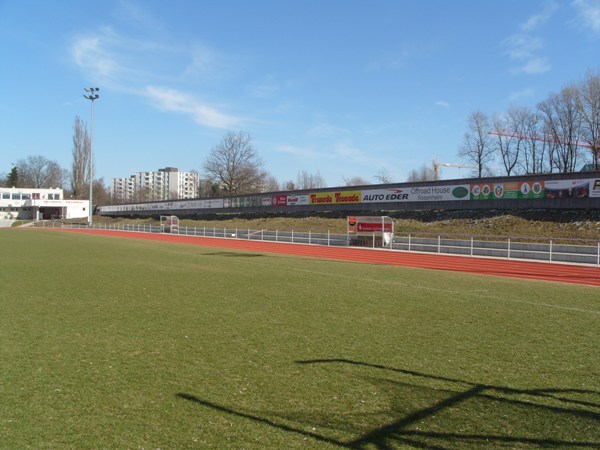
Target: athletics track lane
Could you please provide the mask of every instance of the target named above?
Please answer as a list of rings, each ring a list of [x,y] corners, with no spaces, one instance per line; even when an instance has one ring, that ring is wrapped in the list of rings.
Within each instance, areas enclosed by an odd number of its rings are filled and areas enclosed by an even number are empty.
[[[430,254],[350,247],[328,247],[324,246],[222,238],[210,238],[180,235],[91,229],[57,229],[57,230],[149,240],[181,243],[213,247],[292,255],[339,260],[449,271],[569,283],[600,286],[600,268],[595,267],[552,263],[445,255]]]

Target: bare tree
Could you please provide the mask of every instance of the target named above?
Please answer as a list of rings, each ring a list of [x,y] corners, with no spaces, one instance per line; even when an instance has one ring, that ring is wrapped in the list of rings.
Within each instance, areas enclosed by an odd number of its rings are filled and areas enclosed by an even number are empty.
[[[543,173],[549,171],[549,165],[546,160],[546,157],[551,143],[544,139],[539,139],[543,132],[543,120],[541,114],[528,108],[520,108],[523,114],[520,134],[523,136],[522,149],[519,153],[519,164],[521,172],[530,174],[535,173]]]
[[[327,187],[325,180],[318,171],[314,174],[310,174],[306,171],[302,170],[304,171],[299,172],[297,178],[296,189],[315,189]]]
[[[555,147],[550,149],[551,164],[552,168],[556,168],[560,172],[572,172],[576,170],[579,153],[578,143],[581,136],[582,126],[582,119],[580,110],[578,106],[579,96],[578,89],[573,86],[562,88],[560,94],[553,94],[549,98],[538,105],[538,108],[544,116],[545,126],[549,132],[551,140],[555,143]]]
[[[198,189],[197,196],[200,198],[204,198],[217,197],[219,194],[219,184],[212,180],[208,179],[200,179],[198,185]]]
[[[89,194],[90,168],[90,157],[91,153],[90,140],[86,125],[77,115],[73,125],[73,141],[72,156],[73,156],[70,182],[73,198],[86,198]]]
[[[468,123],[468,130],[465,134],[463,143],[458,153],[459,157],[476,166],[477,176],[482,177],[485,171],[486,166],[493,161],[493,150],[488,133],[490,127],[488,116],[484,113],[480,111],[476,111],[469,116]]]
[[[344,181],[345,186],[361,186],[370,185],[371,183],[367,180],[366,179],[359,176],[353,176],[355,177],[346,178],[345,176],[341,176]]]
[[[578,106],[580,111],[582,123],[582,131],[581,135],[584,142],[589,146],[591,153],[591,161],[595,170],[600,169],[600,73],[594,75],[589,72],[584,80],[580,85],[579,90]]]
[[[293,180],[289,180],[287,181],[282,183],[282,190],[287,191],[292,191],[297,189],[295,182]]]
[[[392,177],[387,168],[381,168],[374,176],[374,177],[379,183],[384,184],[388,184],[393,182]]]
[[[92,188],[93,188],[93,200],[95,205],[106,205],[111,203],[110,195],[109,190],[104,182],[104,178],[101,178],[94,180]]]
[[[493,120],[492,128],[495,133],[494,148],[497,154],[499,154],[507,175],[509,175],[517,160],[517,158],[513,158],[514,140],[517,139],[517,134],[516,130],[512,130],[509,134],[504,131],[509,129],[508,121],[503,115],[495,114]]]
[[[420,168],[411,170],[407,177],[407,182],[413,182],[432,181],[437,179],[436,174],[434,167],[423,164]]]
[[[263,163],[252,145],[250,135],[244,132],[230,132],[225,134],[220,143],[213,148],[204,164],[204,169],[209,179],[213,180],[219,184],[223,192],[228,195],[237,194],[242,194],[258,192],[263,184],[267,173],[262,169]]]
[[[58,187],[62,188],[68,176],[68,172],[60,167],[56,161],[51,161],[41,155],[36,156],[30,156],[25,159],[19,160],[16,165],[17,171],[19,175],[19,183],[21,187],[38,188],[47,188]]]
[[[279,182],[277,180],[274,176],[270,174],[266,174],[266,175],[263,181],[263,185],[261,189],[261,192],[275,192],[280,190]]]
[[[151,201],[152,199],[152,194],[147,186],[141,187],[138,186],[134,191],[133,195],[132,196],[131,202],[135,203],[142,202]]]

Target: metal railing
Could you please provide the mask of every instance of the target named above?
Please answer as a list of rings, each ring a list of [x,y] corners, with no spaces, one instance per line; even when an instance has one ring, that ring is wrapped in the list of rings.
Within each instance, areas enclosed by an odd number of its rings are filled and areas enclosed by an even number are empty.
[[[400,233],[395,236],[393,242],[381,250],[431,253],[477,257],[486,257],[516,260],[531,260],[543,262],[571,263],[589,265],[600,267],[600,240],[508,236],[449,235],[417,233]],[[326,232],[306,232],[273,230],[263,229],[259,230],[219,227],[196,227],[180,226],[175,234],[191,236],[262,241],[329,246],[349,246],[348,235]],[[94,223],[92,229],[98,229],[134,232],[157,233],[165,232],[159,225],[144,224],[104,223]],[[85,224],[74,224],[57,221],[41,221],[35,223],[35,227],[64,228],[90,228]],[[375,242],[375,234],[371,241]]]

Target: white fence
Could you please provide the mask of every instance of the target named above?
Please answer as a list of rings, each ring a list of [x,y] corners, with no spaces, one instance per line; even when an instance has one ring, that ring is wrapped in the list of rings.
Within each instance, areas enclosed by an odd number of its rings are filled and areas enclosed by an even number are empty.
[[[394,241],[387,251],[397,251],[420,252],[477,257],[487,257],[520,260],[582,264],[600,267],[600,240],[573,239],[530,237],[411,234],[395,235]],[[265,241],[331,246],[349,246],[347,234],[334,234],[329,232],[305,232],[270,230],[265,229],[259,230],[219,227],[179,227],[177,234],[192,236]],[[93,229],[101,229],[136,232],[161,233],[161,227],[156,225],[94,223]],[[88,228],[87,225],[63,223],[56,221],[36,222],[37,227]]]

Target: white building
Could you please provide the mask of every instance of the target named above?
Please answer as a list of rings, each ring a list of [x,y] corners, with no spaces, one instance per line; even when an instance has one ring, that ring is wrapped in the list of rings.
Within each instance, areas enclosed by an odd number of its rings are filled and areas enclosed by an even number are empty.
[[[72,200],[64,198],[64,192],[62,188],[45,189],[23,188],[8,188],[0,187],[0,220],[36,220],[60,218],[66,219],[81,218],[87,218],[89,209],[89,200]]]
[[[167,167],[154,172],[139,172],[127,178],[113,178],[111,189],[113,202],[148,201],[193,198],[197,197],[199,182],[199,177],[197,173],[189,172],[180,172],[177,168]]]

